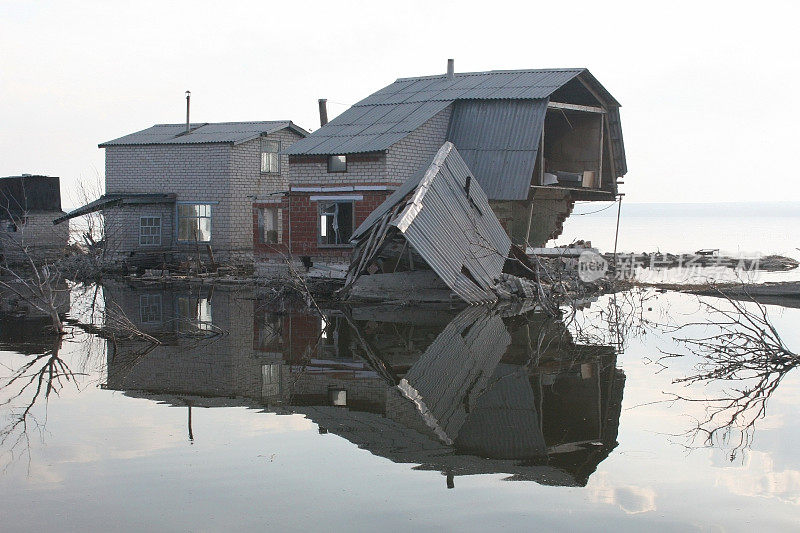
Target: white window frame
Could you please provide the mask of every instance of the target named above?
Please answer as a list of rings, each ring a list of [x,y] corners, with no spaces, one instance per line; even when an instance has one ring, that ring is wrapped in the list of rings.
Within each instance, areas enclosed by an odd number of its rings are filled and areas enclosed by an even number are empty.
[[[163,320],[163,311],[162,298],[160,294],[141,294],[139,302],[140,320],[141,324],[160,324]],[[157,316],[155,319],[149,319]],[[157,312],[153,311],[157,308]]]
[[[261,139],[260,158],[261,173],[280,173],[280,141],[263,137]],[[268,146],[274,149],[267,150]]]
[[[351,208],[351,220],[350,237],[356,228],[355,219],[355,200],[351,197],[319,197],[317,208],[317,245],[322,248],[345,248],[354,246],[349,241],[349,237],[345,242],[337,243],[327,243],[322,241],[328,237],[327,233],[326,220],[329,215],[323,213],[326,205],[333,204],[349,204]]]
[[[163,220],[161,215],[144,215],[140,216],[139,235],[139,246],[162,246]],[[158,225],[148,225],[146,226],[142,223],[146,220],[158,220]],[[143,228],[156,228],[158,229],[157,233],[143,233]],[[143,240],[149,237],[153,237],[153,242],[143,242]]]
[[[213,218],[214,204],[218,202],[179,202],[176,204],[175,215],[175,231],[176,241],[181,244],[202,243],[210,243],[213,239]],[[192,219],[196,220],[198,225],[197,232],[199,236],[199,229],[200,219],[209,219],[208,231],[209,230],[209,240],[185,240],[180,238],[181,219]],[[180,213],[181,206],[206,206],[208,209],[208,215],[190,216],[182,216]]]

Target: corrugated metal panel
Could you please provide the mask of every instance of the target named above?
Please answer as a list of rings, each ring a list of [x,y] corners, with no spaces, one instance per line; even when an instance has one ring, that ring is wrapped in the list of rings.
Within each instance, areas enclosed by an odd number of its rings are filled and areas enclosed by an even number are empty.
[[[398,387],[401,392],[415,404],[423,419],[441,439],[450,445],[455,440],[469,416],[473,406],[479,402],[489,383],[500,360],[511,343],[511,337],[501,318],[482,307],[473,307],[465,310],[452,320],[408,371]]]
[[[494,101],[476,100],[458,101],[454,107],[447,139],[453,143],[489,198],[496,200],[525,200],[528,195],[547,108],[547,100]]]
[[[389,136],[379,142],[365,136],[373,134],[375,130],[347,131],[354,140],[322,143],[315,139],[344,136],[336,126],[359,124],[367,126],[392,125],[387,131],[408,134],[453,102],[468,99],[546,99],[557,89],[586,70],[584,69],[545,69],[539,70],[499,71],[455,74],[453,78],[448,78],[444,75],[401,79],[360,101],[347,111],[313,133],[307,138],[292,145],[285,153],[314,155],[341,154],[386,150],[396,139]]]
[[[618,106],[609,109],[607,117],[608,119],[610,135],[614,152],[614,158],[618,174],[621,176],[627,174],[627,164],[621,126],[621,120]]]
[[[161,124],[100,144],[99,147],[133,145],[172,144],[234,143],[243,142],[257,137],[263,134],[268,134],[285,128],[289,128],[303,136],[309,135],[306,131],[289,121],[262,121],[254,122],[196,123],[190,125],[190,132],[186,133],[185,124]]]
[[[464,189],[467,177],[473,175],[452,143],[445,143],[439,151],[406,206],[390,224],[398,228],[408,241],[447,285],[466,301],[472,303],[496,301],[496,294],[491,290],[499,279],[511,245],[510,240],[489,206],[487,197],[474,181],[467,196]],[[468,271],[472,279],[463,273],[464,268]]]

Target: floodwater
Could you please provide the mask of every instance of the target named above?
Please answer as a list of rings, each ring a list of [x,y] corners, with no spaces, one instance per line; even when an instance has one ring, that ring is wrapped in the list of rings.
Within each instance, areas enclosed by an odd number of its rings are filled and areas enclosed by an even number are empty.
[[[760,367],[767,380],[728,409],[724,408],[744,385],[699,347],[679,340],[708,338],[718,317],[705,305],[729,306],[728,302],[685,295],[636,292],[605,296],[557,319],[519,306],[458,308],[321,305],[322,314],[285,302],[262,299],[248,289],[137,287],[111,284],[72,290],[67,336],[60,341],[47,331],[47,321],[10,315],[0,320],[0,425],[0,523],[3,531],[219,531],[252,529],[389,531],[509,529],[719,531],[792,530],[800,526],[800,455],[796,453],[800,381],[791,361]],[[800,310],[768,306],[766,315],[786,346],[800,351]],[[734,327],[731,338],[762,347]],[[679,380],[701,374],[693,385]],[[743,310],[760,312],[754,304],[743,304]]]

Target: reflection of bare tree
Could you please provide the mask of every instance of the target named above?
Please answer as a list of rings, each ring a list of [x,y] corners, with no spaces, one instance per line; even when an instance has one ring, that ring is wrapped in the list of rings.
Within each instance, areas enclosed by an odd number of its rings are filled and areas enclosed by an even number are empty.
[[[7,424],[0,429],[0,448],[7,449],[12,462],[16,457],[26,455],[30,458],[30,430],[44,430],[44,421],[37,417],[33,410],[36,404],[43,401],[46,403],[53,394],[58,395],[62,389],[70,383],[77,386],[76,377],[83,375],[72,371],[66,362],[59,357],[62,340],[60,336],[53,340],[53,347],[40,354],[32,355],[19,367],[11,369],[8,376],[0,378],[0,395],[3,399],[0,403],[0,407],[9,411]]]
[[[737,451],[751,444],[756,422],[765,416],[768,401],[788,372],[800,364],[800,357],[786,346],[780,334],[771,321],[766,306],[753,301],[746,302],[730,299],[719,293],[723,299],[721,304],[704,299],[701,304],[708,315],[707,321],[686,324],[672,329],[674,340],[691,354],[700,358],[693,374],[673,381],[687,385],[700,384],[704,385],[721,384],[723,389],[717,394],[697,396],[671,394],[676,401],[699,402],[706,406],[705,415],[688,434],[693,439],[703,435],[705,445],[723,444],[732,447],[732,460]],[[685,357],[687,353],[665,352],[659,361],[662,365],[672,358]],[[707,332],[701,336],[675,336],[681,332],[699,328]]]

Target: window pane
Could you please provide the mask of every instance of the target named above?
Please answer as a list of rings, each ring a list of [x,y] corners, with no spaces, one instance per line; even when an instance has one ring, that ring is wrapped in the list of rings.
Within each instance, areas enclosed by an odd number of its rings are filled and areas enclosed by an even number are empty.
[[[178,215],[181,217],[187,217],[196,216],[196,207],[198,206],[187,204],[178,204]]]
[[[346,160],[346,156],[342,155],[333,155],[328,157],[328,172],[345,172],[347,168]]]
[[[209,242],[211,239],[211,218],[199,218],[199,236],[198,240],[202,242]]]
[[[197,224],[195,219],[180,219],[179,224],[178,239],[182,241],[195,241]]]

